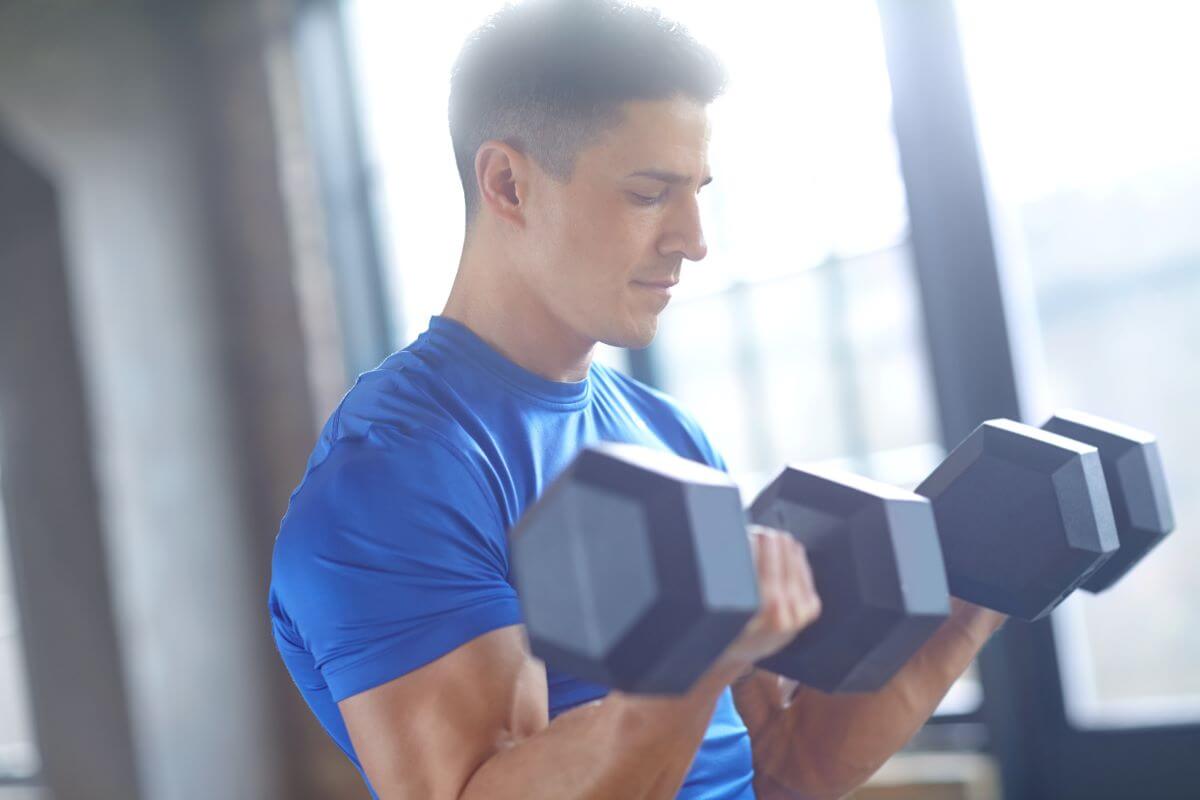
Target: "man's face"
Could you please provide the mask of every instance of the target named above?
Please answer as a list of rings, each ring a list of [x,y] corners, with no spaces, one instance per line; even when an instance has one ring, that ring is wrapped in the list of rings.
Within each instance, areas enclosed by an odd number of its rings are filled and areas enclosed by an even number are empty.
[[[696,197],[701,186],[710,179],[707,159],[709,128],[705,106],[681,98],[663,101],[640,101],[624,104],[625,121],[579,153],[571,181],[564,186],[541,174],[536,185],[537,202],[531,205],[524,232],[531,256],[522,266],[531,291],[537,292],[548,311],[583,338],[623,347],[644,347],[650,343],[657,329],[658,316],[670,300],[669,284],[679,281],[683,259],[698,261],[707,254]]]

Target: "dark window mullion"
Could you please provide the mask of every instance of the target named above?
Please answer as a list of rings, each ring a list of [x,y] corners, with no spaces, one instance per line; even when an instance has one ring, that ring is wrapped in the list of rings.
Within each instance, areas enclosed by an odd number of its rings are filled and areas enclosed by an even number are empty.
[[[997,258],[952,0],[878,0],[893,94],[893,117],[908,202],[915,263],[945,447],[952,447],[983,419],[999,416],[1021,419],[1019,376],[1014,366],[1001,288],[1003,275]],[[1097,800],[1133,797],[1189,798],[1200,783],[1200,725],[1110,731],[1078,731],[1067,724],[1053,630],[1048,620],[1032,624],[1011,621],[985,648],[979,659],[991,748],[1000,757],[1006,797],[1024,800]]]

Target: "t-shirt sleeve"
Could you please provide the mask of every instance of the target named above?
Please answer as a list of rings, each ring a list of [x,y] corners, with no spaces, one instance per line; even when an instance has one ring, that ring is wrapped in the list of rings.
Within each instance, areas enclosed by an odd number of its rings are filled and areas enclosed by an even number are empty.
[[[488,631],[521,622],[516,592],[508,581],[506,531],[477,471],[443,439],[390,432],[384,436],[336,443],[293,499],[277,540],[272,576],[276,594],[336,702],[415,670]]]

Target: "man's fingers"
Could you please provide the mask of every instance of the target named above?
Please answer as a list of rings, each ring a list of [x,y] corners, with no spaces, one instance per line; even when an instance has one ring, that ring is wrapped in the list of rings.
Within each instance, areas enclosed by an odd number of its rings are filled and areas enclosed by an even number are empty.
[[[790,533],[763,526],[750,526],[748,532],[758,577],[761,603],[759,611],[743,630],[735,647],[738,657],[754,661],[783,647],[816,618],[819,610],[805,548]]]
[[[794,629],[799,624],[801,617],[801,610],[797,601],[799,595],[797,590],[796,581],[799,576],[798,561],[798,543],[790,534],[779,537],[780,572],[781,578],[780,595],[784,613],[783,623],[789,628]]]
[[[819,600],[817,596],[806,549],[803,544],[789,534],[779,536],[780,578],[780,596],[784,613],[783,623],[795,629],[802,628],[814,620],[819,613]]]
[[[800,594],[802,607],[802,617],[798,622],[802,625],[807,625],[813,621],[819,616],[821,608],[821,601],[817,592],[806,550],[797,542],[798,548],[792,575],[793,585]]]
[[[801,629],[819,617],[821,604],[816,592],[806,548],[788,532],[760,525],[751,524],[749,531],[762,597],[762,623],[773,630]]]

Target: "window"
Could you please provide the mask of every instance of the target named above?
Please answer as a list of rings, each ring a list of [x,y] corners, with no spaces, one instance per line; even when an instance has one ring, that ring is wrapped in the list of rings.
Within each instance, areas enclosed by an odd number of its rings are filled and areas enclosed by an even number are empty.
[[[1026,282],[1035,301],[1034,328],[1039,337],[1024,377],[1031,390],[1033,421],[1040,423],[1056,407],[1077,407],[1157,433],[1171,488],[1178,529],[1117,585],[1099,597],[1077,593],[1053,617],[1068,718],[1078,727],[1124,727],[1200,720],[1200,594],[1195,591],[1193,566],[1200,558],[1194,520],[1200,519],[1200,498],[1190,488],[1200,482],[1200,423],[1195,399],[1200,393],[1200,125],[1200,109],[1194,101],[1200,56],[1194,41],[1200,11],[1190,4],[1159,2],[1099,4],[1072,0],[1003,3],[959,0],[959,19],[982,147],[989,172],[1007,270]]]
[[[867,0],[804,3],[698,3],[674,1],[652,3],[683,22],[727,63],[730,87],[710,108],[713,132],[709,161],[716,180],[701,196],[710,255],[700,264],[685,264],[683,291],[665,312],[655,354],[666,388],[696,413],[736,473],[755,491],[788,460],[827,461],[898,484],[915,485],[941,457],[906,234],[907,216],[891,128],[889,87],[875,6]]]

